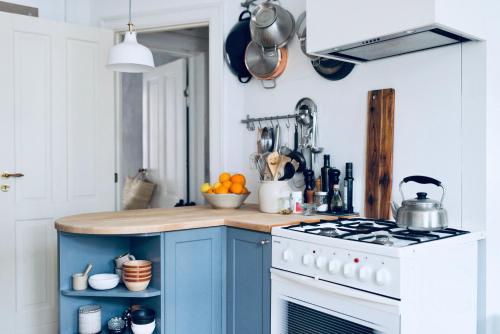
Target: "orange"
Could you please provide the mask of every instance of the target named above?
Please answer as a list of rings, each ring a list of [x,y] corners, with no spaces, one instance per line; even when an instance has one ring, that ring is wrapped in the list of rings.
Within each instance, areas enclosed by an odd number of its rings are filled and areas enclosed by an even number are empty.
[[[245,187],[243,187],[243,189],[241,193],[244,194],[248,194],[249,192],[247,188]]]
[[[222,183],[222,186],[226,187],[226,188],[230,189],[230,188],[232,184],[232,182],[230,181],[226,181]]]
[[[241,184],[237,183],[233,183],[230,188],[230,192],[234,194],[240,194],[242,193],[244,188]]]
[[[243,185],[241,186],[245,186],[246,182],[244,175],[240,174],[233,174],[235,175],[231,176],[231,179],[230,179],[232,183],[237,183]]]
[[[227,194],[229,191],[229,189],[223,186],[220,186],[216,188],[215,191],[216,194]]]
[[[223,183],[230,180],[231,176],[229,173],[225,172],[224,172],[219,175],[219,180],[222,184]]]
[[[207,191],[207,193],[212,194],[214,194],[214,190],[215,189],[211,188]]]

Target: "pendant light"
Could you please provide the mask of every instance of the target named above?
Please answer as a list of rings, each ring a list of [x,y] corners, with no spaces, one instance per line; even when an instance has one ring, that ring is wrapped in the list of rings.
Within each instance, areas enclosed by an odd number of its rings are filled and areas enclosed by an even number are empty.
[[[137,42],[137,35],[131,17],[131,0],[129,0],[129,17],[128,30],[125,34],[123,42],[116,45],[110,50],[109,55],[107,68],[118,72],[133,73],[140,73],[149,71],[155,68],[152,52],[149,49]]]

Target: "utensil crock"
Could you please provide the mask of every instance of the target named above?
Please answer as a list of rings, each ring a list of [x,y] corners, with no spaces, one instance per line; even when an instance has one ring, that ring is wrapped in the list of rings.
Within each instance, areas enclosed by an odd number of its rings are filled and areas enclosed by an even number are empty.
[[[284,199],[289,199],[292,190],[289,185],[287,181],[261,181],[259,192],[259,207],[261,212],[268,213],[278,213],[282,210],[285,209],[284,204]]]

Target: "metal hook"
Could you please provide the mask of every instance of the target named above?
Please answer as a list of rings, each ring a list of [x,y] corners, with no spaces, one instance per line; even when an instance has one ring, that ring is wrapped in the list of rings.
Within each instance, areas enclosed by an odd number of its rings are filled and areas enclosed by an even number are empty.
[[[288,116],[287,121],[286,127],[289,128],[290,128],[291,124],[290,122],[290,118]]]
[[[258,124],[259,122],[259,128],[263,129],[262,128],[261,122],[259,119]]]
[[[274,127],[273,120],[271,119],[269,119],[271,126],[272,127]]]

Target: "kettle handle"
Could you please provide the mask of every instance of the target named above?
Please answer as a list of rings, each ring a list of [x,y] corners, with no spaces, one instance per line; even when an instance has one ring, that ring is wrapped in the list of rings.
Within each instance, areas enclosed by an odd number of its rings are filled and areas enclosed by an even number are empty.
[[[417,175],[413,175],[415,176],[410,176],[406,177],[400,182],[399,187],[399,188],[403,202],[405,199],[405,197],[402,189],[402,185],[409,182],[415,182],[421,184],[432,184],[438,187],[441,187],[443,192],[442,195],[440,203],[440,207],[442,207],[445,195],[445,189],[441,181],[435,179],[430,177]]]
[[[413,175],[415,176],[411,176],[405,177],[402,181],[403,183],[414,182],[422,184],[433,184],[439,187],[440,185],[441,187],[441,181],[435,179],[430,177],[425,176]]]

